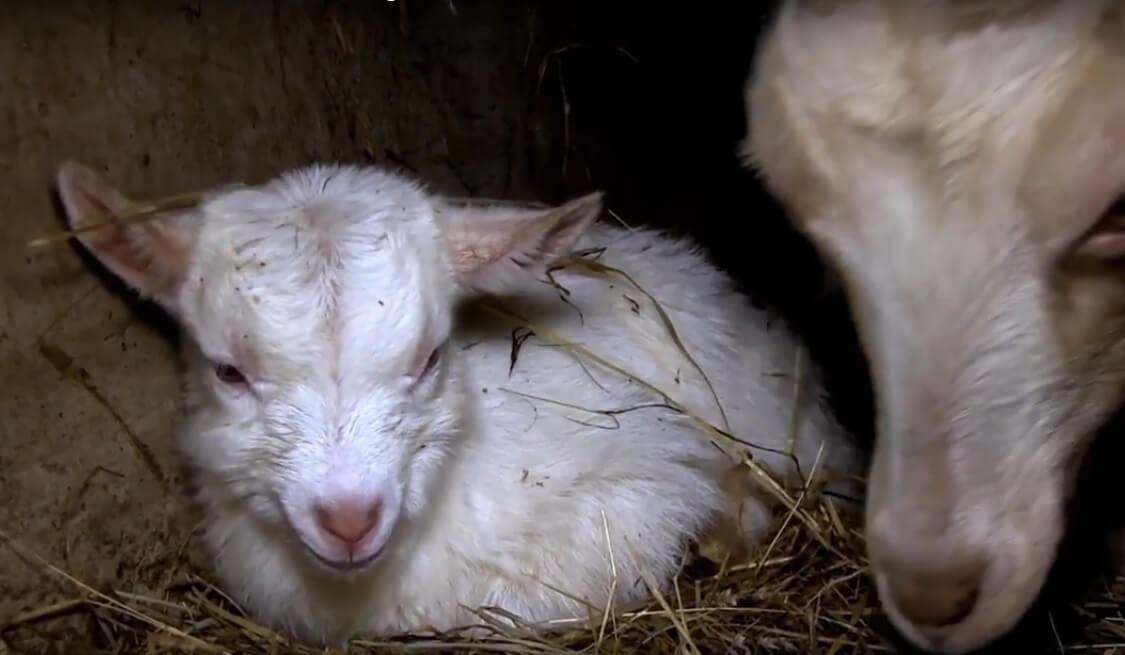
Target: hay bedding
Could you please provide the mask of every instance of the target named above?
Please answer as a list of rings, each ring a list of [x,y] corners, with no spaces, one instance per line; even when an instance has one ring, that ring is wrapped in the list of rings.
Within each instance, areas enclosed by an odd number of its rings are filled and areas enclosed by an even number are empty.
[[[738,653],[817,653],[826,655],[894,651],[886,639],[887,628],[880,618],[875,596],[864,567],[861,535],[853,527],[855,515],[841,521],[822,508],[812,512],[823,531],[811,536],[809,527],[782,518],[771,543],[737,563],[698,547],[685,554],[685,566],[671,594],[658,596],[646,605],[603,614],[595,611],[586,626],[505,627],[490,619],[490,609],[481,609],[479,624],[496,626],[491,637],[468,639],[456,633],[418,635],[390,640],[354,639],[348,653],[603,653],[621,655],[695,655]],[[4,624],[0,653],[37,652],[16,649],[30,633],[59,647],[58,652],[114,653],[124,655],[174,653],[273,655],[311,655],[332,652],[296,644],[247,617],[198,570],[188,570],[183,577],[152,596],[121,589],[95,590],[21,546],[8,535],[0,533],[0,538],[29,562],[72,584],[75,597],[28,611]],[[1045,639],[1034,652],[1125,653],[1125,622],[1118,608],[1125,590],[1119,583],[1074,608],[1085,638],[1065,646],[1051,619],[1041,632]],[[97,651],[71,651],[65,647],[76,635],[51,633],[51,621],[82,614],[90,635],[81,640],[103,644]]]
[[[385,641],[354,639],[349,653],[546,653],[567,652],[631,654],[780,653],[847,653],[886,650],[868,624],[874,600],[861,565],[858,535],[831,529],[822,534],[832,547],[827,549],[810,538],[806,526],[791,524],[778,531],[773,546],[738,563],[728,562],[725,567],[697,549],[687,554],[684,571],[671,593],[659,596],[643,607],[623,609],[604,617],[597,609],[586,626],[554,626],[513,629],[497,624],[488,608],[480,610],[480,625],[495,625],[493,635],[469,640],[458,634],[420,635]],[[157,597],[120,590],[94,590],[26,550],[28,560],[72,582],[77,597],[31,611],[11,622],[5,633],[11,638],[22,630],[48,628],[45,624],[63,614],[86,613],[90,630],[97,633],[106,653],[145,654],[162,652],[299,655],[329,652],[289,642],[285,637],[257,624],[196,570],[169,586]],[[835,523],[824,513],[819,516],[826,526]]]
[[[719,533],[685,551],[682,568],[670,591],[653,593],[651,601],[629,608],[589,608],[589,618],[530,627],[499,608],[478,608],[475,628],[486,627],[486,636],[466,637],[465,630],[381,640],[358,638],[349,643],[349,653],[583,653],[703,655],[713,653],[858,653],[894,651],[893,637],[880,611],[867,571],[858,512],[853,504],[835,506],[820,502],[810,489],[786,490],[757,465],[743,442],[679,408],[697,421],[716,444],[743,462],[745,471],[783,504],[771,537],[749,554],[730,551]],[[124,654],[181,653],[291,655],[333,652],[300,644],[252,620],[211,581],[207,564],[189,561],[184,544],[153,544],[164,551],[155,570],[124,572],[122,578],[136,584],[97,590],[23,545],[12,535],[0,530],[2,546],[72,588],[74,596],[0,621],[0,655],[28,651],[21,644],[53,644],[58,652],[98,652]],[[1125,586],[1120,579],[1073,609],[1070,623],[1077,625],[1081,643],[1066,645],[1049,613],[1043,652],[1125,653],[1125,618],[1118,610]],[[149,220],[163,212],[192,204],[195,194],[185,194],[137,206],[124,220]],[[554,336],[548,328],[527,321],[527,329],[544,343],[567,347],[592,362],[615,369],[593,352]],[[59,353],[40,343],[43,354],[63,372],[101,400],[99,391]],[[598,264],[595,256],[581,255],[563,263],[599,275],[616,275],[632,283],[628,273]],[[53,622],[83,618],[85,634],[76,633],[73,624],[53,630]],[[36,240],[31,245],[46,246],[74,235],[65,232]],[[97,651],[68,649],[75,642],[98,644]],[[669,324],[669,338],[680,348],[674,327]]]

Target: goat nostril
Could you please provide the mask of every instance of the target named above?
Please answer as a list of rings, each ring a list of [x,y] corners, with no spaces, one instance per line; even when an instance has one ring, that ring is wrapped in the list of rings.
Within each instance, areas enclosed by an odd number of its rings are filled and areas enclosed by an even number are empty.
[[[981,574],[958,574],[950,571],[941,573],[914,574],[906,573],[889,575],[887,579],[887,589],[896,607],[903,616],[918,626],[936,628],[952,625],[965,619],[972,611],[979,597]]]
[[[348,498],[317,505],[314,510],[317,523],[323,531],[350,545],[355,545],[374,530],[379,522],[382,505],[380,500],[372,501],[355,498]]]

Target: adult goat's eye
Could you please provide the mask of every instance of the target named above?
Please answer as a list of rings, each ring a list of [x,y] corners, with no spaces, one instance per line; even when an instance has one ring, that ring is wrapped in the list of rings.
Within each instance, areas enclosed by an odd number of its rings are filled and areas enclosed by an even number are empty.
[[[226,364],[219,364],[215,366],[215,375],[222,383],[233,385],[244,384],[246,380],[243,374],[236,367]]]
[[[1105,215],[1117,217],[1119,219],[1125,218],[1125,195],[1119,196],[1107,211]]]
[[[1103,214],[1093,228],[1087,232],[1079,239],[1076,252],[1083,255],[1091,256],[1105,260],[1111,260],[1120,261],[1125,254],[1125,194],[1116,200]]]

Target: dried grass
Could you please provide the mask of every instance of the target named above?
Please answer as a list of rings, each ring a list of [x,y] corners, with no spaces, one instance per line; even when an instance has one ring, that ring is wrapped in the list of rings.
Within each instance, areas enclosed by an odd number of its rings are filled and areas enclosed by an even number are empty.
[[[844,560],[817,545],[799,524],[778,531],[773,556],[724,567],[695,552],[691,568],[677,580],[675,594],[659,595],[647,605],[597,616],[587,625],[522,626],[516,630],[490,618],[499,612],[480,611],[480,625],[492,626],[493,635],[469,639],[460,631],[379,641],[356,639],[350,646],[351,653],[585,653],[642,654],[739,652],[850,653],[883,650],[866,621],[874,608],[859,556],[861,544],[854,532],[838,532],[827,515],[820,516],[830,532],[820,536],[858,557]],[[30,552],[21,554],[77,587],[83,596],[30,611],[10,622],[9,626],[46,621],[61,615],[84,611],[97,615],[99,624],[109,627],[115,652],[125,654],[159,652],[230,653],[297,655],[330,652],[295,644],[248,618],[218,589],[197,575],[172,586],[159,598],[118,591],[98,592]]]
[[[836,517],[823,505],[812,512],[821,531],[812,539],[804,525],[791,522],[778,529],[769,545],[739,562],[722,562],[704,547],[685,554],[685,566],[671,593],[657,596],[648,604],[594,616],[588,624],[509,627],[494,619],[503,612],[482,610],[479,624],[493,628],[491,636],[467,638],[462,631],[379,640],[354,639],[346,652],[356,654],[395,653],[531,654],[546,653],[594,653],[612,655],[673,655],[725,653],[815,653],[824,654],[892,652],[866,571],[861,534],[852,525],[855,517]],[[0,626],[0,653],[6,653],[3,636],[32,625],[44,628],[61,617],[85,614],[107,645],[103,652],[130,655],[173,653],[272,655],[310,655],[337,652],[300,645],[250,619],[211,582],[195,574],[169,586],[157,597],[121,590],[97,591],[0,533],[0,539],[35,565],[70,583],[80,595],[25,612]],[[1120,610],[1125,587],[1120,581],[1071,609],[1086,628],[1081,639],[1065,641],[1055,634],[1052,616],[1043,627],[1044,644],[1033,652],[1125,653],[1125,621]]]

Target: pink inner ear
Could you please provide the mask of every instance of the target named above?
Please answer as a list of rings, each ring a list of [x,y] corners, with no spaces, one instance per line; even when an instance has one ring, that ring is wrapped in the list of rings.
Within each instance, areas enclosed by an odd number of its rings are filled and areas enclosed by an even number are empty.
[[[149,266],[151,262],[143,261],[144,257],[142,250],[131,241],[135,237],[125,225],[109,223],[115,220],[116,215],[113,209],[96,194],[84,186],[77,189],[81,205],[77,214],[83,218],[80,227],[103,223],[109,224],[91,231],[86,235],[103,258],[108,259],[132,271],[141,272]]]
[[[107,264],[127,282],[147,295],[161,296],[172,293],[181,282],[189,266],[190,250],[187,244],[180,240],[174,232],[165,228],[154,221],[144,221],[135,223],[111,223],[87,233],[84,237],[101,260]],[[105,208],[100,202],[95,205]]]
[[[456,271],[461,274],[470,273],[493,263],[514,247],[514,239],[510,232],[510,228],[500,222],[482,222],[469,226],[460,226],[460,231],[456,235],[459,239],[453,254],[453,264]]]
[[[148,268],[151,262],[145,261],[144,251],[133,243],[131,232],[123,225],[108,225],[88,233],[88,237],[93,243],[94,249],[98,252],[100,258],[111,261],[128,270],[139,273]]]
[[[116,214],[109,205],[105,203],[97,196],[84,187],[79,190],[84,206],[81,213],[86,223],[101,222],[112,219]]]

